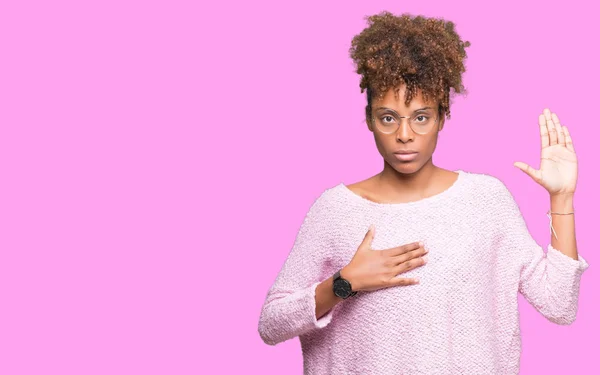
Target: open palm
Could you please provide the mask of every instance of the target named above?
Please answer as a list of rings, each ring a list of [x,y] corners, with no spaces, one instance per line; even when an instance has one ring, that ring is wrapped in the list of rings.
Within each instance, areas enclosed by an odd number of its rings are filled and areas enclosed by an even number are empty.
[[[528,175],[536,182],[545,188],[551,195],[568,194],[573,194],[575,190],[577,178],[577,160],[572,140],[567,127],[561,124],[556,114],[545,108],[543,112],[539,117],[539,124],[541,140],[541,161],[539,171],[533,168],[527,164],[522,162],[515,162],[514,165]]]

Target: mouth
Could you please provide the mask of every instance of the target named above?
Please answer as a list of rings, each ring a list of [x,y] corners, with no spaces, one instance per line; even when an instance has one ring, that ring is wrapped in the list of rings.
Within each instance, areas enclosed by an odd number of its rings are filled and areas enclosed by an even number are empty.
[[[394,155],[398,160],[403,161],[410,161],[415,159],[418,153],[419,152],[414,152],[406,153],[402,152],[398,152],[394,153]]]

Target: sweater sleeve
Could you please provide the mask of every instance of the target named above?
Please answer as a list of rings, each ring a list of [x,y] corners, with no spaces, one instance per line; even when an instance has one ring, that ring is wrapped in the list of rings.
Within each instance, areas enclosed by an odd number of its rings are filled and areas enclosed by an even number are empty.
[[[319,196],[312,205],[305,217],[297,234],[294,244],[267,295],[260,314],[258,329],[260,336],[265,343],[272,345],[285,341],[313,330],[322,328],[328,325],[331,320],[335,306],[319,319],[316,319],[316,304],[315,295],[317,285],[329,276],[323,274],[328,242],[327,238],[328,228],[327,223],[329,206],[326,201],[327,190]]]
[[[504,184],[499,180],[501,184],[497,196],[501,203],[499,219],[501,242],[504,248],[500,251],[508,251],[517,258],[519,269],[519,282],[518,290],[535,309],[551,322],[562,325],[571,324],[576,318],[578,307],[579,288],[581,275],[589,266],[586,260],[579,254],[576,260],[556,249],[550,243],[545,254],[542,248],[531,235],[520,210],[513,196]]]

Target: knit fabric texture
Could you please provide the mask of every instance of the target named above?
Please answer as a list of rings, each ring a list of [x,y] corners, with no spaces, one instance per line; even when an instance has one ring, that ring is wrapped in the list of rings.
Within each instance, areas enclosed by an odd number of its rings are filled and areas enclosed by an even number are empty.
[[[376,203],[360,196],[341,183],[324,191],[312,204],[302,223],[292,248],[267,295],[261,310],[258,327],[259,335],[265,343],[272,345],[297,337],[301,340],[304,374],[518,374],[521,350],[518,304],[518,292],[540,313],[551,322],[562,325],[572,324],[577,315],[580,278],[589,265],[581,255],[575,260],[549,245],[546,253],[531,236],[515,198],[500,179],[486,174],[456,170],[458,178],[448,189],[436,195],[408,203]],[[349,263],[371,224],[375,224],[374,251],[391,248],[421,240],[429,250],[428,263],[397,276],[421,278],[419,284],[364,291],[339,303],[317,320],[315,310],[315,290],[318,284]]]

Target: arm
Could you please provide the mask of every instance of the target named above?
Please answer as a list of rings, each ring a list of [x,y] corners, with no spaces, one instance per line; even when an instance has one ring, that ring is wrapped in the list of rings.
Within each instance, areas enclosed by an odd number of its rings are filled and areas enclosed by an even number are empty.
[[[568,237],[569,227],[568,220],[573,220],[572,215],[553,215],[557,216],[569,216],[563,222],[558,224],[553,221],[553,225],[561,242],[557,242],[552,238],[552,244],[548,245],[548,252],[544,253],[542,247],[534,240],[529,232],[521,212],[513,196],[502,182],[497,195],[501,205],[499,209],[500,213],[498,222],[501,235],[501,251],[515,252],[520,268],[519,291],[537,311],[553,323],[564,325],[572,323],[576,317],[578,306],[579,287],[581,275],[588,266],[587,262],[579,254],[575,253],[576,259],[558,250],[555,246],[566,246],[567,251],[575,252],[574,241],[574,226],[571,222],[572,239]],[[554,206],[551,210],[561,212],[564,207]],[[574,246],[568,251],[570,243]]]
[[[551,245],[556,249],[561,249],[562,252],[577,261],[578,257],[575,234],[574,214],[568,215],[552,215],[552,226],[556,235],[551,232]],[[551,212],[565,213],[574,212],[573,200],[574,194],[558,195],[551,195],[550,200]]]
[[[327,279],[319,284],[316,288],[316,311],[315,311],[317,319],[320,319],[324,315],[330,311],[336,304],[344,300],[333,293],[333,275]],[[344,273],[341,271],[342,277]]]
[[[588,264],[577,252],[574,223],[574,214],[570,215],[549,214],[552,221],[551,242],[548,246],[548,251],[545,255],[529,234],[519,210],[510,193],[502,192],[507,200],[508,216],[512,230],[509,236],[515,236],[514,245],[521,246],[517,241],[523,241],[522,262],[519,289],[531,304],[552,322],[559,324],[571,324],[575,319],[577,314],[580,279]],[[513,164],[529,176],[550,193],[551,212],[564,213],[572,211],[578,172],[578,164],[572,137],[566,126],[560,124],[558,116],[546,107],[538,119],[541,143],[541,158],[539,170],[520,161]]]
[[[328,227],[326,222],[328,218],[328,206],[325,192],[315,201],[304,219],[292,248],[274,283],[268,292],[260,314],[258,329],[260,336],[266,344],[273,345],[300,335],[315,329],[319,329],[328,325],[332,318],[334,303],[334,297],[331,286],[331,277],[324,280],[323,273],[328,243],[327,239]]]

